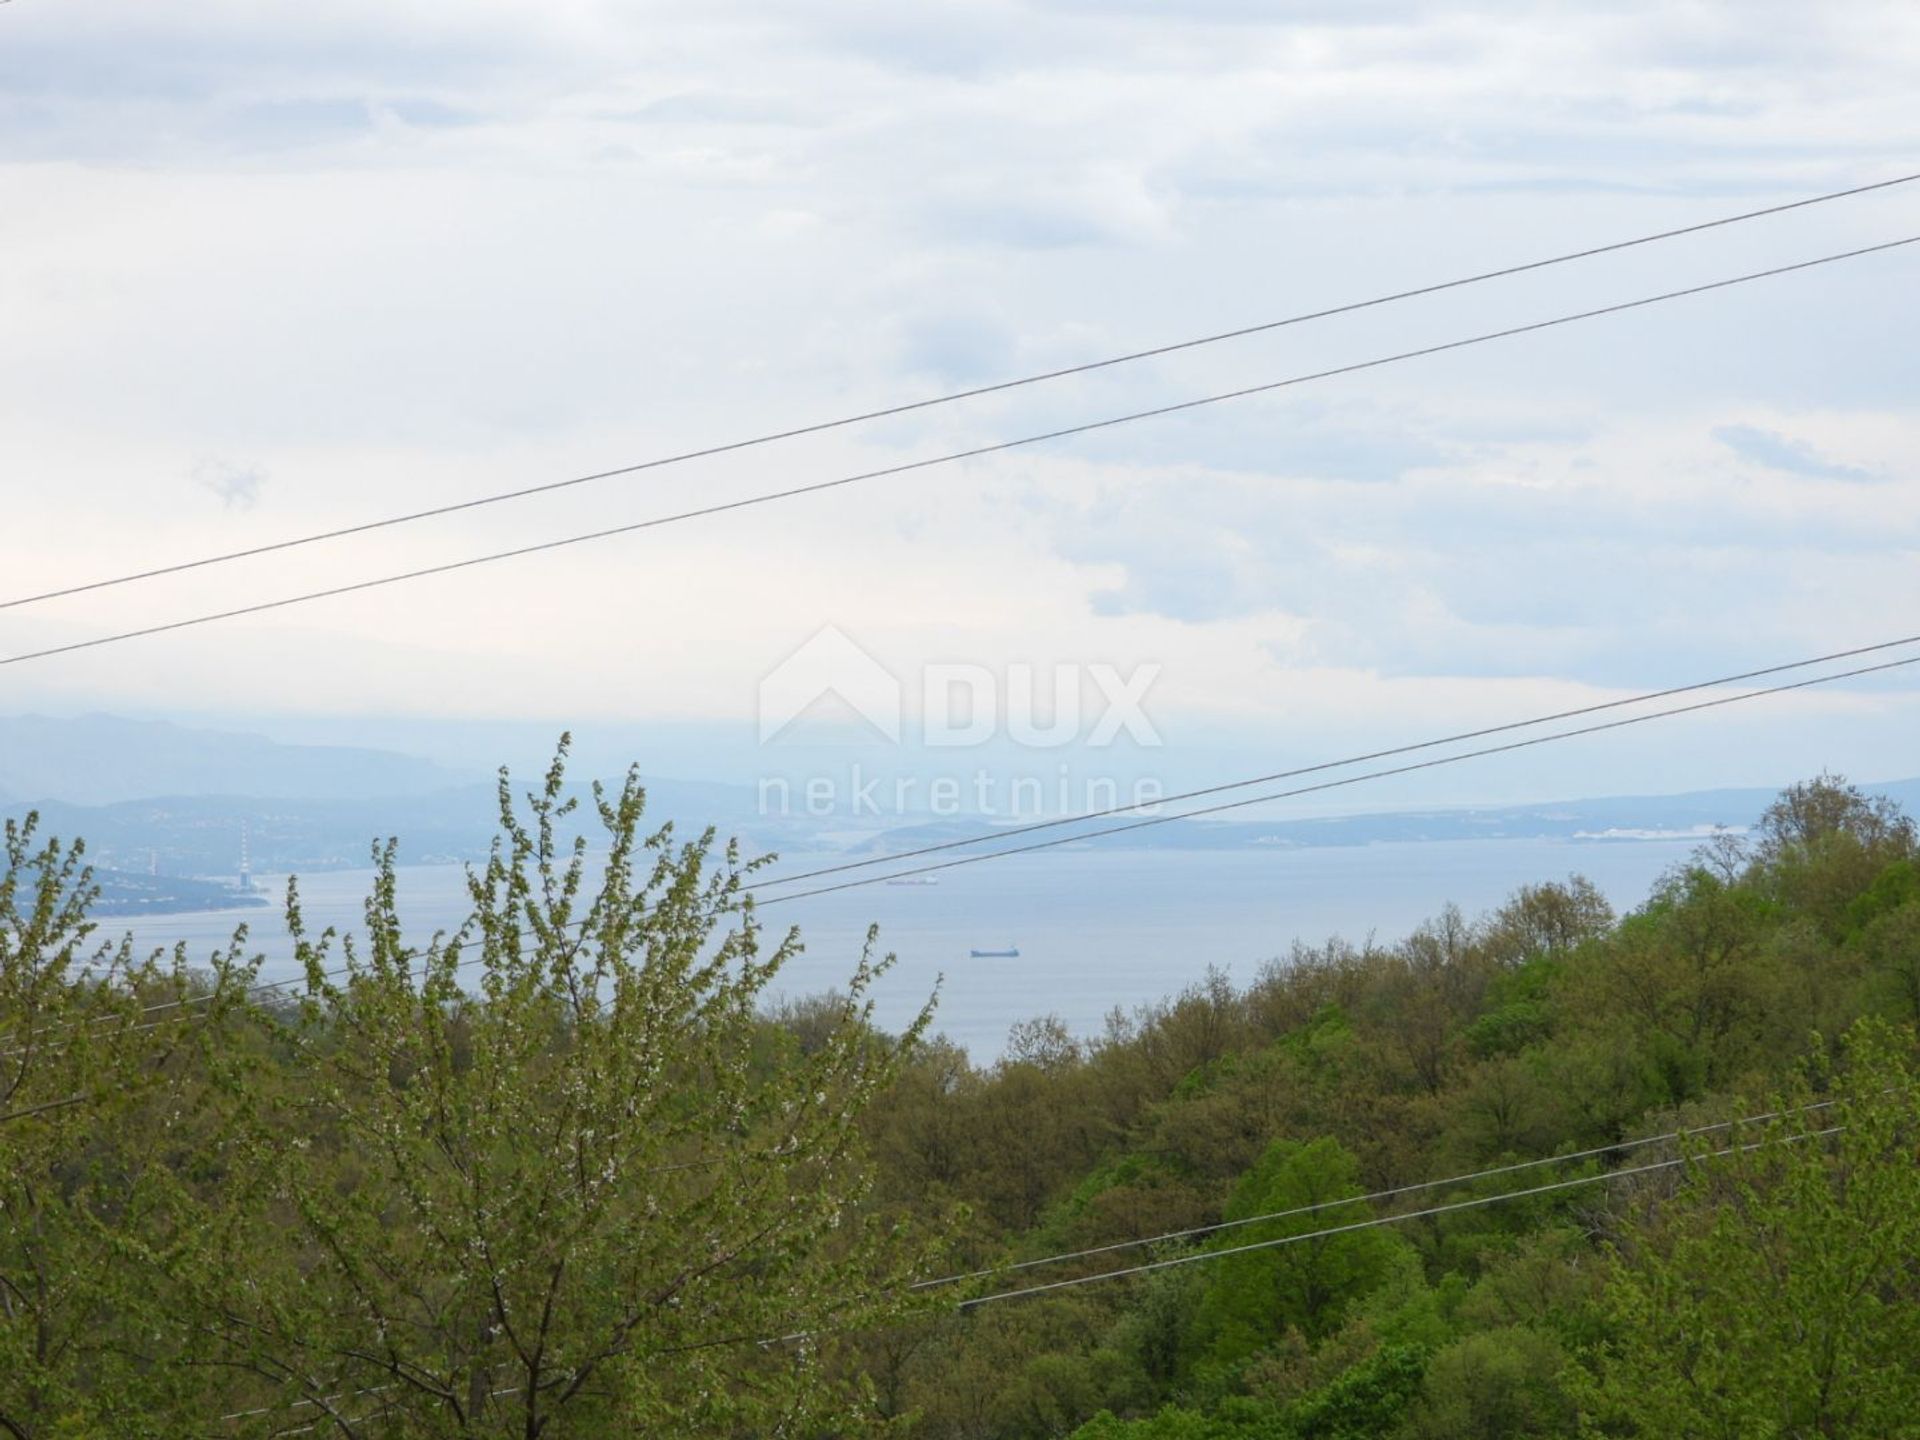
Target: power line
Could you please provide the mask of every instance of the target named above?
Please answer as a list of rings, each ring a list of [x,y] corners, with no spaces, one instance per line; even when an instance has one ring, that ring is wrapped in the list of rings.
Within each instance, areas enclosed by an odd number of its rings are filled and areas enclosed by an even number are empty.
[[[1919,643],[1920,634],[1804,660],[1781,664],[1488,727],[1429,740],[1168,795],[1148,804],[1119,805],[1076,815],[1018,825],[884,855],[766,879],[761,885],[783,885],[908,860],[955,849],[1120,815],[1138,813],[1154,806],[1176,803],[1354,765],[1629,706]]]
[[[1211,1250],[974,1297],[956,1302],[957,1311],[1103,1281],[1343,1235],[1347,1233],[1634,1177],[1688,1164],[1696,1157],[1684,1156],[1424,1208],[1216,1250]],[[1174,1239],[1181,1239],[1243,1225],[1270,1223],[1307,1214],[1480,1179],[1542,1165],[1567,1162],[1651,1144],[1686,1138],[1832,1108],[1839,1100],[1827,1100],[1707,1126],[1685,1129],[1581,1152],[1479,1171],[1207,1226],[1136,1239],[1002,1267],[918,1282],[907,1288],[912,1291]],[[1845,1133],[1844,1125],[1725,1147],[1700,1158],[1713,1159],[1760,1149],[1771,1143],[1788,1144]],[[775,1337],[731,1336],[682,1347],[673,1352],[747,1344],[768,1346],[813,1338],[812,1332],[797,1332]],[[328,1396],[332,1400],[381,1393],[394,1387],[390,1384]],[[269,1412],[261,1409],[231,1413],[222,1419],[237,1419]],[[519,1393],[519,1386],[492,1391],[489,1399]],[[293,1401],[294,1408],[317,1404],[311,1399]]]
[[[1570,738],[1628,727],[1646,722],[1814,687],[1838,680],[1889,671],[1920,663],[1920,655],[1840,672],[1583,727],[1576,728],[1300,787],[1054,838],[771,897],[757,902],[758,908],[1045,849],[1335,789],[1372,780],[1411,773]]]
[[[1204,1251],[1080,1277],[1074,1277],[961,1300],[952,1307],[958,1312],[995,1302],[1029,1297],[1062,1289],[1327,1238],[1363,1230],[1582,1187],[1656,1172],[1690,1163],[1695,1157],[1685,1155],[1636,1166],[1433,1206],[1389,1216],[1375,1216],[1355,1222],[1217,1250]],[[1391,1194],[1455,1183],[1447,1179],[1372,1195],[1354,1196],[1232,1223],[1253,1224],[1340,1206],[1359,1204]],[[672,1353],[750,1344],[765,1347],[815,1338],[815,1332],[797,1332],[771,1337],[736,1335],[676,1348]],[[1623,1144],[1590,1153],[1704,1133],[1830,1107],[1839,1102],[1831,1100],[1794,1109]],[[1790,1144],[1844,1133],[1846,1126],[1834,1126],[1816,1131],[1726,1147],[1699,1158],[1714,1159],[1760,1149],[1771,1143]],[[909,1290],[1001,1273],[993,1270],[912,1284]],[[1124,1245],[1152,1244],[1156,1239],[1179,1238],[1209,1229],[1227,1228],[1223,1225],[1130,1241]],[[330,1400],[382,1393],[394,1387],[390,1384],[326,1397]],[[220,1418],[233,1419],[268,1413],[265,1409],[238,1412]],[[489,1399],[519,1393],[522,1387],[514,1386],[492,1392]],[[1052,1258],[1067,1259],[1101,1252],[1093,1250]],[[294,1407],[315,1405],[313,1400],[303,1399],[293,1402]],[[1579,1158],[1571,1155],[1555,1158],[1565,1160]]]
[[[1512,1163],[1448,1177],[1424,1180],[1363,1194],[1137,1238],[916,1282],[912,1290],[934,1288],[1136,1248],[1215,1234],[1227,1230],[1304,1216],[1347,1205],[1377,1202],[1420,1191],[1462,1185],[1497,1176],[1588,1159],[1826,1109],[1840,1103],[1836,1100],[1827,1100],[1723,1122],[1622,1141],[1583,1150]]]
[[[17,664],[341,596],[772,503],[1098,431],[1488,343],[1802,271],[1920,243],[1920,234],[1890,241],[1406,351],[1107,418],[858,473],[698,507],[643,520],[336,586],[0,658],[0,666]]]
[[[70,586],[0,602],[0,609],[14,608],[352,536],[701,459],[714,457],[1092,372],[1487,282],[1908,184],[1920,178],[1916,173],[1409,289],[1008,380],[558,480]]]
[[[959,1300],[953,1308],[963,1311],[986,1304],[1032,1296],[1093,1283],[1321,1239],[1404,1222],[1648,1174],[1690,1163],[1696,1157],[1682,1156],[1531,1187],[1432,1206],[1218,1250],[1204,1251],[1123,1268]],[[797,1332],[771,1337],[732,1335],[678,1348],[676,1352],[748,1344],[765,1347],[815,1338],[815,1332]],[[1832,1126],[1821,1130],[1725,1147],[1699,1158],[1714,1159],[1752,1151],[1773,1143],[1790,1144],[1844,1133],[1846,1126]],[[1360,1204],[1364,1196],[1328,1204]]]
[[[3,1123],[84,1103],[89,1098],[84,1095],[77,1095],[47,1102],[0,1114],[0,1123]]]
[[[1561,740],[1815,687],[1841,680],[1920,664],[1920,655],[1900,660],[1856,668],[1710,700],[1440,757],[1410,765],[1368,772],[1295,789],[1074,834],[1042,842],[972,855],[930,865],[754,900],[755,910],[786,901],[882,883],[888,880],[1076,842],[1417,771]],[[1919,642],[1919,636],[1833,652],[1827,655],[1746,672],[1750,676],[1772,674]],[[1564,712],[1567,717],[1699,690],[1728,681],[1715,680],[1659,691],[1579,711]],[[1309,769],[1322,770],[1358,763],[1381,756],[1419,751],[1448,741],[1435,740],[1324,763]],[[137,1012],[149,1016],[212,1002],[212,994],[154,1003]],[[263,996],[308,982],[304,974],[248,988],[249,997]],[[1495,727],[1474,734],[1493,734],[1562,717],[1552,716]],[[351,966],[341,966],[321,973],[321,980],[337,980],[351,973]],[[402,949],[399,958],[410,960],[424,957],[426,950]],[[583,930],[592,921],[583,919],[569,927]],[[456,962],[461,966],[478,962],[482,955]],[[18,1049],[0,1053],[0,1057],[19,1053]],[[516,932],[519,939],[529,938],[528,932]],[[1238,787],[1218,785],[1213,791]],[[1000,838],[989,834],[975,840]]]
[[[1552,1182],[1515,1191],[1435,1205],[1390,1216],[1381,1216],[1288,1236],[1153,1261],[1116,1270],[1058,1280],[959,1301],[955,1307],[959,1310],[1103,1281],[1342,1235],[1362,1230],[1576,1188],[1646,1174],[1688,1163],[1692,1157],[1683,1156],[1588,1176]],[[1783,1138],[1778,1144],[1824,1138],[1843,1132],[1843,1125]],[[1760,1141],[1712,1152],[1707,1158],[1718,1158],[1759,1148],[1770,1142]]]

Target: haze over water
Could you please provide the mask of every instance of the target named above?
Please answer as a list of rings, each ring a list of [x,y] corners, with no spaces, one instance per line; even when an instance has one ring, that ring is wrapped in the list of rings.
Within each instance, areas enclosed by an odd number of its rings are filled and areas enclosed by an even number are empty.
[[[766,894],[762,916],[771,931],[798,924],[807,948],[784,974],[781,994],[802,996],[845,984],[870,922],[880,925],[881,946],[900,958],[879,989],[878,1020],[890,1028],[905,1024],[938,981],[941,989],[935,1026],[984,1062],[1002,1051],[1011,1024],[1052,1011],[1080,1035],[1098,1031],[1105,1013],[1164,999],[1217,965],[1245,984],[1266,960],[1286,956],[1295,940],[1318,944],[1333,936],[1390,944],[1452,901],[1472,917],[1498,905],[1520,885],[1584,874],[1622,911],[1642,903],[1658,874],[1685,857],[1698,841],[1564,841],[1530,838],[1253,851],[1062,850],[945,871],[936,886],[872,886],[777,904]],[[130,926],[141,946],[187,943],[200,956],[222,944],[241,920],[249,925],[251,946],[268,955],[262,978],[276,981],[294,974],[278,903],[285,877],[264,877],[274,908],[143,918]],[[411,944],[458,925],[468,911],[462,870],[452,866],[417,866],[399,871],[400,906]],[[342,870],[301,877],[308,928],[360,931],[370,871]],[[845,856],[784,856],[778,870],[788,874],[845,860]],[[969,950],[1015,948],[1020,957],[970,959]],[[102,922],[109,934],[129,926]]]

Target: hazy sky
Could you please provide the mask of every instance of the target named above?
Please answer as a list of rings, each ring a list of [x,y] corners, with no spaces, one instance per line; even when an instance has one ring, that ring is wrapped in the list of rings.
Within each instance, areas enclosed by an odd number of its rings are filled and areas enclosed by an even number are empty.
[[[0,8],[0,597],[642,459],[1916,170],[1920,8],[1907,1],[1439,5],[1106,0],[465,4],[18,0]],[[679,774],[750,774],[759,680],[828,623],[905,676],[929,663],[1159,666],[1150,704],[1175,783],[1242,773],[1920,631],[1919,248],[1057,444],[237,622],[0,670],[0,711],[110,709],[480,754],[500,737],[574,723]],[[1618,256],[881,424],[0,616],[1,655],[966,447],[1920,232],[1919,185]],[[1829,766],[1869,779],[1917,772],[1913,678],[1478,764],[1391,795],[1490,798],[1765,783]]]

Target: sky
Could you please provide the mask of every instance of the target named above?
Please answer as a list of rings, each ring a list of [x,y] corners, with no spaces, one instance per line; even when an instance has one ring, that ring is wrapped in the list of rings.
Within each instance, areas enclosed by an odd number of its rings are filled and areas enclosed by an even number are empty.
[[[1345,302],[1920,169],[1910,82],[1920,70],[1920,7],[1899,3],[1483,3],[1040,0],[465,4],[13,0],[0,15],[0,599],[607,468]],[[527,759],[571,725],[597,768],[633,758],[661,774],[742,781],[870,764],[923,774],[992,766],[1200,785],[1887,639],[1919,630],[1920,246],[1120,428],[406,584],[0,669],[0,713],[153,715],[304,740],[391,744],[466,766]],[[375,577],[1270,381],[1920,233],[1920,183],[1607,257],[948,407],[156,581],[0,611],[0,656]],[[1915,774],[1916,671],[1356,788],[1342,808],[1778,783],[1828,767],[1868,780]],[[962,756],[925,745],[928,668],[1081,697],[1090,733],[1101,676],[1149,676],[1152,745],[1025,747],[1005,734]],[[832,698],[795,732],[762,739],[761,684],[829,627],[903,683],[906,737],[896,746]]]

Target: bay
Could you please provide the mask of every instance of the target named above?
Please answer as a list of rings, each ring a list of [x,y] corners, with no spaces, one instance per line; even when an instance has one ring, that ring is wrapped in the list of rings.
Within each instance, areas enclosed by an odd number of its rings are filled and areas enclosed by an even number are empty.
[[[1318,944],[1334,936],[1389,944],[1454,902],[1471,916],[1496,907],[1520,885],[1584,874],[1622,911],[1640,903],[1659,874],[1688,855],[1696,840],[1566,840],[1529,838],[1218,851],[1064,849],[944,871],[936,885],[876,885],[776,903],[779,886],[762,891],[762,918],[771,932],[799,926],[805,949],[782,975],[781,993],[794,997],[844,986],[871,923],[880,926],[880,948],[899,957],[878,988],[877,1019],[889,1027],[904,1025],[938,986],[937,1028],[984,1062],[1001,1053],[1011,1024],[1055,1013],[1077,1034],[1094,1034],[1111,1008],[1132,1009],[1170,996],[1218,966],[1243,984],[1267,961],[1287,956],[1295,940]],[[293,976],[290,941],[276,908],[243,912],[197,912],[102,924],[108,934],[130,930],[140,948],[184,944],[202,959],[246,923],[250,950],[265,954],[264,981]],[[463,870],[456,866],[413,866],[398,871],[399,907],[410,943],[423,944],[435,930],[452,930],[468,913]],[[301,877],[306,926],[359,931],[371,872],[343,869]],[[782,858],[779,874],[844,863],[844,855],[795,855]],[[974,950],[1018,949],[1018,957],[971,957]],[[264,877],[261,883],[280,895],[285,877]]]

